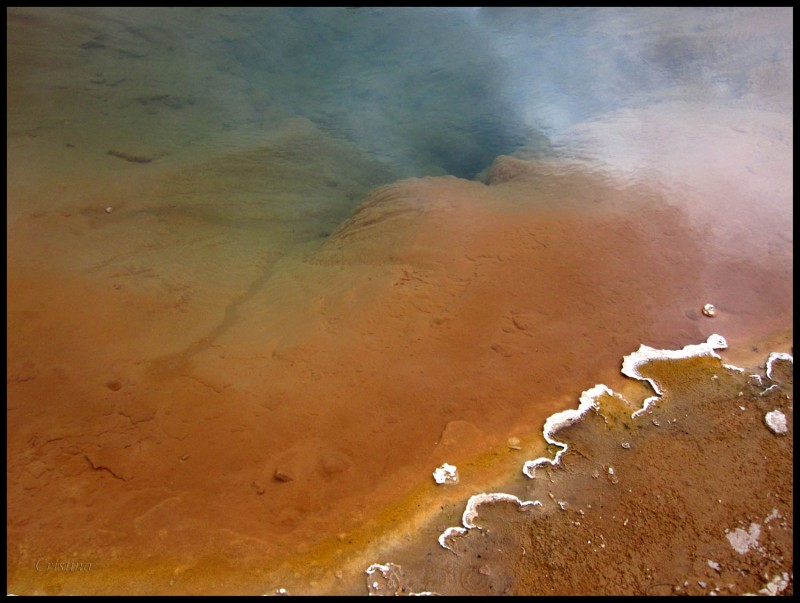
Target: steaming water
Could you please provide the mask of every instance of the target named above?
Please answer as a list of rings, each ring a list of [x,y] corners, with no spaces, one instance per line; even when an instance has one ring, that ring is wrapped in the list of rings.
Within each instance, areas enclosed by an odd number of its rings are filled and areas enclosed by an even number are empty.
[[[438,504],[460,504],[477,488],[509,478],[510,464],[491,457],[512,436],[529,450],[542,449],[541,426],[548,415],[575,405],[579,393],[599,381],[620,387],[619,361],[641,344],[680,348],[720,331],[736,351],[790,329],[792,308],[793,9],[435,9],[417,8],[157,9],[9,9],[8,14],[8,238],[9,550],[20,592],[103,592],[123,568],[134,575],[129,592],[159,592],[169,580],[192,593],[213,588],[195,575],[205,570],[219,592],[240,592],[224,577],[268,564],[289,573],[308,563],[320,546],[357,556],[369,543],[371,530],[412,523]],[[76,555],[109,570],[84,586],[47,582],[30,569],[37,559]],[[474,464],[447,495],[432,488],[431,470],[456,460]],[[699,310],[712,301],[720,312],[711,323]]]

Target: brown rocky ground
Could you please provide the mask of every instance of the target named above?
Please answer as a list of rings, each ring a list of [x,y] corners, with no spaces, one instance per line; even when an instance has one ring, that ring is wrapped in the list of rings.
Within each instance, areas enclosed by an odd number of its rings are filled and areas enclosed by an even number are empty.
[[[513,487],[522,500],[541,500],[544,506],[522,509],[514,502],[480,506],[478,528],[455,540],[454,551],[430,552],[426,558],[400,550],[392,560],[402,568],[395,571],[397,592],[434,591],[443,594],[504,595],[725,595],[751,593],[792,595],[793,591],[793,386],[793,365],[787,362],[773,376],[778,385],[764,377],[763,369],[740,373],[723,368],[719,360],[707,358],[682,361],[655,361],[644,370],[664,387],[665,395],[649,411],[631,420],[626,404],[608,397],[601,400],[601,412],[590,411],[583,421],[559,431],[559,439],[570,444],[560,467],[543,470],[525,488]],[[766,426],[764,416],[778,408],[787,415],[789,430],[777,435]],[[765,378],[762,384],[751,378],[752,372]]]

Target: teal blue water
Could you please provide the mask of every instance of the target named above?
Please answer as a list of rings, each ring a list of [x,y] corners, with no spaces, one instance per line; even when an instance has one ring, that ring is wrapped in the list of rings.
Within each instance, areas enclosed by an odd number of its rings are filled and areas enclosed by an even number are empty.
[[[526,149],[528,155],[550,154],[554,143],[569,127],[621,108],[639,108],[674,100],[714,106],[720,103],[787,108],[791,103],[792,9],[668,8],[638,9],[612,8],[270,8],[124,9],[12,10],[8,23],[26,23],[25,41],[10,38],[12,55],[27,44],[59,71],[37,88],[50,120],[82,110],[94,112],[97,128],[132,110],[150,118],[126,122],[138,126],[130,135],[173,147],[190,145],[222,131],[254,136],[271,131],[288,117],[304,117],[330,133],[355,143],[403,177],[446,173],[470,179],[490,165],[496,156]],[[42,74],[28,64],[9,70],[12,89]],[[47,89],[62,90],[71,85],[81,107],[64,107]],[[24,109],[10,106],[10,116]]]

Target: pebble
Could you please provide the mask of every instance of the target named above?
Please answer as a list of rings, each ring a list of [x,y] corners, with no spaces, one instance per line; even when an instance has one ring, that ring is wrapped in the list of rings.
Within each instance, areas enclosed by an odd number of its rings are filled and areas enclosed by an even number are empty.
[[[286,472],[280,469],[276,469],[274,476],[276,480],[283,482],[288,482],[294,480],[293,476]]]
[[[768,427],[776,434],[785,434],[788,430],[786,416],[779,410],[774,410],[765,414],[765,421]]]

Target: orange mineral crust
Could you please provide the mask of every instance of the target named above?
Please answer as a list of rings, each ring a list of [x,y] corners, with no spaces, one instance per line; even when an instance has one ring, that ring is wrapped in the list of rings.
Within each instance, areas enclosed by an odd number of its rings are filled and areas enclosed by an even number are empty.
[[[170,288],[148,287],[148,278],[132,273],[119,289],[95,275],[26,274],[24,260],[9,267],[9,555],[14,579],[29,580],[36,560],[79,553],[94,562],[91,580],[63,582],[63,591],[142,592],[117,578],[130,567],[167,577],[174,568],[202,563],[258,574],[294,553],[302,554],[330,539],[344,539],[431,478],[431,471],[444,462],[456,463],[505,444],[508,438],[539,431],[548,415],[569,405],[577,383],[620,383],[619,359],[645,341],[660,348],[702,341],[721,326],[698,313],[706,298],[729,310],[727,333],[767,332],[791,312],[789,282],[782,267],[716,264],[697,241],[683,213],[643,187],[624,187],[572,164],[534,166],[509,177],[500,158],[490,174],[489,184],[446,178],[406,180],[375,190],[319,249],[280,258],[246,297],[234,296],[235,312],[220,312],[185,291],[188,313],[209,312],[207,336],[171,329],[164,312],[180,313]],[[763,322],[736,321],[736,309],[745,303]],[[699,264],[721,276],[711,284],[697,277]],[[203,592],[208,582],[183,581],[185,592]],[[747,281],[758,294],[745,300],[737,283]],[[171,580],[163,577],[145,588],[159,593]]]

